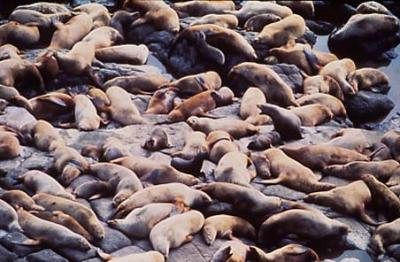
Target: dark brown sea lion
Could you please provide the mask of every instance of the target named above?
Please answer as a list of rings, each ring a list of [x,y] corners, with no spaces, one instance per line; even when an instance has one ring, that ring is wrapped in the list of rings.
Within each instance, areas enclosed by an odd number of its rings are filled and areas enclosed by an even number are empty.
[[[316,126],[321,124],[325,122],[329,122],[333,117],[334,115],[329,108],[324,105],[317,103],[319,104],[311,104],[292,108],[290,111],[297,115],[300,118],[302,126]]]
[[[311,1],[285,1],[279,0],[281,1],[277,1],[278,4],[289,7],[293,12],[307,18],[310,18],[314,16],[315,6],[314,8],[314,3]]]
[[[68,118],[72,118],[73,114],[74,105],[73,98],[66,94],[58,92],[51,92],[46,94],[35,97],[29,100],[32,106],[34,116],[39,119],[43,119],[49,121],[56,120],[63,116]]]
[[[249,248],[248,246],[237,239],[229,241],[228,241],[223,244],[214,254],[210,261],[211,262],[220,262],[231,261],[242,262],[246,260],[247,253]]]
[[[41,30],[51,30],[54,23],[60,22],[62,23],[67,21],[72,15],[70,12],[53,14],[44,14],[40,12],[32,10],[24,9],[16,9],[11,13],[9,17],[9,21],[13,21],[17,22],[21,24],[32,25],[38,26]]]
[[[281,20],[281,17],[277,15],[269,13],[264,13],[266,14],[259,14],[252,17],[248,19],[247,20],[244,25],[244,29],[248,31],[260,32],[264,27],[265,26],[271,23],[277,22],[277,21]]]
[[[265,150],[271,147],[276,146],[282,143],[281,138],[279,133],[275,131],[272,131],[266,134],[262,134],[258,136],[254,139],[248,144],[247,148],[251,150],[256,150],[258,151]]]
[[[358,90],[368,90],[381,93],[386,93],[390,90],[389,81],[389,77],[383,72],[377,69],[373,68],[362,68],[354,71],[348,77],[351,84]]]
[[[155,127],[151,132],[151,133],[144,143],[143,148],[144,148],[151,151],[157,151],[171,146],[168,135],[164,129],[160,127]]]
[[[240,106],[240,115],[243,120],[252,124],[257,125],[262,125],[266,124],[270,122],[270,118],[265,115],[261,115],[261,110],[257,106],[257,105],[266,103],[266,99],[263,92],[259,88],[253,87],[249,87],[246,91],[243,96]]]
[[[390,130],[384,134],[381,140],[382,142],[390,148],[391,154],[393,158],[394,159],[399,162],[400,160],[400,131],[392,130]]]
[[[8,129],[1,126],[0,135],[0,159],[3,160],[12,159],[17,157],[23,152],[16,134],[6,130]]]
[[[11,44],[21,48],[28,47],[32,47],[40,43],[40,32],[38,26],[33,26],[23,25],[16,22],[11,21],[0,26],[0,45]]]

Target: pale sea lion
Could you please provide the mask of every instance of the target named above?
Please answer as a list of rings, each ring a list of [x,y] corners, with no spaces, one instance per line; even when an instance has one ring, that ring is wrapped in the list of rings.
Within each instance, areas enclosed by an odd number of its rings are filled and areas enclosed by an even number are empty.
[[[173,4],[173,8],[179,12],[191,16],[199,17],[203,17],[210,14],[222,14],[228,10],[235,10],[235,5],[233,1],[185,1],[187,2],[175,3]]]
[[[211,262],[220,262],[231,261],[242,262],[246,260],[246,258],[249,247],[243,243],[239,240],[230,240],[232,241],[225,242],[214,254],[210,261]]]
[[[209,159],[213,162],[217,164],[218,164],[219,160],[226,154],[230,152],[238,152],[240,151],[238,145],[235,144],[231,135],[225,131],[221,130],[211,131],[207,136],[207,145],[209,149]]]
[[[193,21],[190,25],[191,26],[205,24],[214,24],[223,27],[233,29],[237,28],[239,22],[235,15],[227,14],[208,14]]]
[[[248,168],[252,163],[248,156],[243,153],[239,152],[228,152],[222,156],[218,163],[217,167],[214,169],[214,173],[215,181],[220,182],[225,182],[237,184],[244,186],[249,186],[250,181],[256,176],[255,170],[249,170]]]
[[[25,5],[20,5],[15,8],[17,10],[21,9],[32,10],[40,12],[45,14],[64,13],[70,12],[68,8],[65,5],[56,3],[44,2],[36,2],[38,3],[34,3]]]
[[[320,104],[328,108],[335,116],[339,117],[346,118],[347,114],[346,108],[345,107],[342,101],[341,101],[335,97],[327,94],[320,93],[317,93],[313,94],[305,95],[296,100],[300,106],[301,105]]]
[[[68,185],[84,171],[89,169],[89,165],[86,159],[80,155],[80,153],[73,148],[66,146],[59,146],[53,151],[54,163],[54,167],[56,171],[60,173],[59,179],[62,184]]]
[[[107,112],[108,114],[109,105],[110,107],[111,103],[105,92],[98,88],[97,88],[92,87],[88,92],[88,96],[93,103],[96,109],[100,116],[103,120],[108,119]]]
[[[392,130],[390,130],[384,134],[381,140],[381,142],[388,146],[390,148],[391,154],[393,158],[394,159],[399,162],[400,160],[400,131]]]
[[[255,246],[250,246],[249,249],[247,258],[255,261],[264,262],[316,262],[321,260],[315,251],[305,246],[297,244],[289,244],[287,245],[267,253]]]
[[[390,15],[391,14],[390,12],[385,6],[378,2],[374,1],[368,1],[358,5],[356,9],[357,13],[365,14],[372,13],[377,13]]]
[[[88,3],[90,4],[86,4],[80,5],[74,8],[73,11],[86,13],[92,18],[93,24],[93,28],[95,29],[104,26],[108,26],[111,20],[111,17],[109,13],[107,8],[101,4],[95,3]]]
[[[22,58],[20,56],[21,53],[20,50],[16,47],[10,44],[5,44],[0,46],[0,60],[9,59],[9,58],[14,59]]]
[[[266,124],[270,122],[270,118],[265,115],[261,115],[261,110],[257,106],[258,104],[262,104],[266,103],[266,99],[263,92],[259,88],[253,87],[249,87],[246,91],[243,96],[240,106],[240,115],[243,120],[252,124],[257,125],[262,125]]]
[[[172,154],[173,157],[179,157],[185,159],[192,159],[196,157],[197,155],[202,154],[208,154],[209,148],[206,142],[206,135],[201,132],[197,131],[195,132],[191,132],[186,134],[184,147],[179,151]]]
[[[165,260],[164,255],[157,251],[148,251],[148,252],[132,254],[130,254],[120,257],[114,257],[110,260],[108,261],[113,262],[126,262],[137,261],[156,262],[164,262]]]
[[[0,199],[0,215],[2,218],[0,222],[0,229],[8,231],[17,231],[21,232],[24,230],[21,228],[21,224],[19,220],[19,218],[16,211],[6,202],[4,200]]]
[[[17,157],[22,154],[22,149],[20,146],[20,144],[16,134],[6,130],[0,130],[0,158],[1,160],[12,159]]]
[[[66,144],[65,143],[58,130],[53,127],[50,123],[44,120],[38,120],[31,129],[26,131],[28,133],[28,137],[32,137],[33,142],[35,146],[40,150],[47,151],[51,151],[55,150],[58,146],[62,146]],[[26,128],[30,129],[28,126]]]
[[[43,211],[45,209],[44,208],[36,204],[32,198],[26,193],[24,191],[18,190],[7,190],[7,191],[3,193],[0,195],[0,199],[4,200],[6,202],[10,205],[15,209],[19,207],[21,207],[28,211],[33,210]]]
[[[93,44],[94,44],[95,50],[99,50],[98,49],[110,47],[117,43],[123,42],[124,41],[124,37],[115,29],[111,27],[107,26],[103,26],[97,28],[86,35],[82,40],[82,42],[89,42]]]
[[[358,90],[356,86],[352,86],[347,79],[352,72],[356,70],[356,68],[355,64],[352,60],[348,58],[344,58],[344,59],[333,61],[324,66],[320,71],[319,74],[323,76],[329,76],[336,80],[339,84],[344,94],[349,95],[355,95]]]
[[[353,71],[348,77],[349,81],[356,90],[365,90],[377,92],[382,93],[386,93],[390,90],[389,81],[389,77],[383,72],[377,69],[373,68],[363,68]]]
[[[310,105],[305,105],[297,107],[290,109],[290,111],[297,115],[300,118],[302,126],[316,126],[321,124],[325,122],[329,122],[333,117],[334,115],[329,108],[321,104],[308,104]]]
[[[303,90],[304,94],[308,95],[312,94],[319,93],[329,94],[341,100],[342,102],[344,99],[344,95],[342,90],[338,83],[335,79],[330,76],[326,75],[322,76],[323,75],[316,75],[318,76],[307,77],[304,79],[303,86]]]
[[[164,75],[158,74],[141,74],[143,75],[124,76],[111,79],[104,83],[104,88],[106,89],[113,86],[117,86],[124,89],[128,92],[134,94],[138,94],[142,93],[145,94],[152,93],[156,91],[163,85],[167,84],[170,81],[163,76]]]
[[[38,26],[41,30],[51,30],[54,23],[61,22],[66,22],[71,16],[71,12],[52,14],[44,14],[40,12],[32,10],[24,9],[15,9],[9,16],[9,21],[15,21],[21,24],[32,25]]]
[[[81,94],[74,96],[75,110],[75,120],[76,125],[79,130],[88,131],[97,130],[100,126],[100,122],[101,118],[98,116],[97,111],[95,107],[91,101],[86,95]]]
[[[96,58],[103,62],[124,63],[141,65],[145,64],[147,60],[149,55],[149,51],[146,45],[140,44],[142,45],[122,45],[103,48],[97,49],[95,54]]]

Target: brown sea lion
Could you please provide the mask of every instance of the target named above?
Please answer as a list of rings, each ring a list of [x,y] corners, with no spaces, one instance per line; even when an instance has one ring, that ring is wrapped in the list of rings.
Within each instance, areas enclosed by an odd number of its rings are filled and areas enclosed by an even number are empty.
[[[12,159],[17,157],[22,154],[22,149],[20,146],[20,144],[16,134],[12,132],[8,131],[6,127],[1,126],[2,128],[0,131],[0,159],[3,160]]]
[[[377,92],[382,93],[386,93],[390,90],[389,81],[389,77],[383,72],[377,69],[373,68],[363,68],[353,71],[348,77],[350,84],[357,90],[365,90]]]
[[[259,151],[268,149],[268,148],[282,144],[281,138],[279,133],[275,131],[272,131],[265,134],[262,134],[258,136],[249,143],[247,147],[248,149],[253,150]]]
[[[17,47],[23,48],[28,47],[33,47],[40,43],[40,32],[38,27],[36,26],[23,25],[13,21],[0,25],[0,45],[11,44]]]
[[[244,25],[244,30],[249,31],[259,32],[267,25],[278,21],[281,20],[281,17],[277,15],[269,13],[264,13],[266,14],[260,14],[253,16],[248,19],[247,20]]]
[[[103,48],[97,49],[95,54],[96,58],[103,62],[124,63],[141,65],[145,64],[147,60],[149,55],[149,51],[146,45],[140,44],[142,45],[136,45],[128,44],[126,45],[122,45]]]
[[[229,73],[228,77],[233,81],[237,77],[245,79],[251,86],[258,87],[264,94],[268,102],[271,103],[277,104],[284,107],[289,106],[297,106],[293,93],[292,89],[286,84],[278,74],[266,65],[249,62],[245,62],[240,64],[233,67]]]
[[[88,131],[97,130],[100,126],[100,122],[101,118],[98,116],[97,111],[95,107],[91,101],[86,95],[81,94],[74,96],[75,110],[75,121],[76,125],[79,130]]]
[[[95,50],[110,47],[118,43],[120,43],[124,41],[124,39],[122,35],[115,29],[111,27],[107,26],[102,26],[92,31],[85,36],[82,40],[82,42],[89,42],[93,44],[94,44]]]
[[[20,50],[16,47],[10,44],[5,44],[0,46],[0,60],[11,59],[16,59],[21,58],[20,55],[21,54]]]
[[[330,165],[339,164],[346,164],[353,161],[368,161],[369,157],[366,156],[355,151],[335,146],[323,145],[305,145],[307,146],[291,147],[283,147],[282,150],[290,157],[298,161],[302,164],[314,170],[322,170],[326,167]]]
[[[164,129],[160,127],[155,127],[151,132],[151,133],[144,143],[143,148],[144,148],[151,151],[158,151],[165,148],[171,147],[171,144],[170,144],[168,135]]]
[[[217,130],[209,133],[207,137],[207,145],[209,149],[209,159],[213,162],[217,164],[218,164],[219,160],[226,154],[230,152],[239,152],[239,147],[235,144],[231,135],[225,131],[221,130]]]
[[[317,93],[320,93],[329,94],[341,100],[342,102],[344,99],[344,95],[342,90],[340,87],[338,82],[333,78],[327,75],[321,76],[323,75],[318,75],[316,76],[307,77],[304,79],[303,86],[303,90],[304,94],[309,95]]]
[[[89,169],[89,165],[86,159],[80,155],[80,153],[73,148],[66,146],[59,146],[53,151],[54,161],[54,167],[56,171],[60,174],[59,179],[62,184],[68,185],[84,171]]]
[[[258,104],[262,104],[266,103],[266,99],[263,92],[259,88],[251,87],[247,89],[242,98],[240,106],[240,115],[242,119],[254,125],[262,125],[266,124],[270,122],[270,118],[265,115],[261,115],[261,110],[257,106]]]
[[[347,185],[335,188],[331,190],[323,192],[315,192],[308,195],[303,199],[308,202],[330,207],[334,210],[345,214],[358,216],[365,223],[373,225],[377,225],[377,222],[372,219],[366,212],[365,207],[370,203],[372,199],[371,194],[369,190],[367,185],[362,181],[358,180]]]
[[[186,76],[167,84],[167,86],[172,87],[181,95],[185,97],[189,97],[200,93],[204,91],[215,90],[221,88],[222,82],[221,78],[217,72],[211,71],[207,71],[207,72]]]
[[[14,21],[21,24],[32,25],[38,26],[41,30],[52,30],[53,24],[59,22],[63,23],[70,19],[72,15],[70,12],[53,14],[44,14],[40,12],[32,10],[24,9],[15,9],[9,16],[9,21]]]
[[[193,239],[192,234],[195,234],[200,231],[204,224],[204,216],[198,211],[192,210],[185,213],[176,215],[166,219],[160,222],[154,226],[150,233],[150,240],[154,249],[162,253],[165,257],[169,257],[169,249],[178,247],[185,243],[189,242]]]
[[[178,100],[177,93],[175,90],[167,88],[163,88],[154,92],[153,96],[150,99],[147,108],[145,112],[147,114],[168,114],[172,109],[178,105]]]
[[[98,88],[96,88],[92,87],[88,92],[88,96],[93,103],[95,107],[101,118],[105,121],[108,119],[108,115],[107,115],[109,107],[111,103],[105,92]]]
[[[92,18],[93,24],[93,28],[95,29],[103,26],[107,26],[110,24],[111,18],[107,8],[104,5],[96,3],[88,3],[90,4],[86,4],[80,5],[74,8],[73,11],[86,13]]]
[[[35,97],[29,100],[32,106],[34,116],[39,119],[43,119],[49,121],[56,120],[63,116],[68,118],[72,118],[73,114],[74,104],[73,98],[66,94],[59,92],[51,92],[46,94]]]
[[[254,227],[247,221],[239,217],[221,214],[222,215],[217,215],[206,218],[202,232],[203,237],[205,241],[208,245],[212,245],[217,237],[224,238],[233,239],[235,236],[248,238],[253,240],[256,236],[256,231]]]
[[[356,68],[355,64],[352,60],[348,58],[344,58],[344,59],[333,61],[324,66],[320,71],[319,74],[323,76],[329,76],[336,80],[339,84],[344,94],[349,95],[354,95],[358,91],[357,86],[353,86],[349,83],[348,78],[351,73],[356,70]]]
[[[249,247],[240,241],[241,240],[234,240],[228,241],[223,244],[214,254],[210,261],[211,262],[224,262],[228,261],[233,262],[244,262],[246,259],[247,254]]]
[[[1,218],[0,225],[0,229],[13,232],[13,231],[17,231],[22,232],[23,230],[21,227],[20,223],[18,220],[18,216],[16,211],[8,203],[1,199],[0,200],[0,215],[2,219]]]
[[[208,14],[193,21],[190,25],[191,26],[205,24],[214,24],[223,27],[233,29],[237,28],[239,22],[236,16],[228,14]]]
[[[114,78],[104,83],[104,88],[106,89],[113,86],[117,86],[124,89],[128,92],[134,94],[141,94],[141,93],[145,94],[152,93],[156,91],[163,85],[167,84],[170,81],[163,76],[164,75],[158,74],[143,74],[141,75],[126,76],[118,77]]]
[[[329,122],[333,117],[334,115],[329,108],[321,104],[308,104],[310,105],[305,105],[297,107],[290,109],[290,111],[297,115],[300,118],[302,127],[303,126],[316,126],[321,124],[325,122]]]
[[[118,218],[124,216],[132,210],[136,208],[142,207],[148,204],[153,203],[172,203],[176,202],[181,203],[188,207],[194,207],[198,206],[207,205],[211,203],[211,198],[205,193],[201,191],[193,189],[183,184],[179,183],[169,183],[167,184],[157,185],[146,188],[137,192],[132,195],[118,206],[117,211],[116,217]]]
[[[141,239],[149,237],[150,232],[155,225],[166,218],[183,212],[183,210],[179,210],[179,208],[173,204],[167,203],[152,203],[139,208],[137,208],[132,211],[123,219],[119,219],[109,220],[107,223],[112,227],[117,229],[121,231],[128,236]]]
[[[324,106],[330,110],[335,116],[345,118],[347,117],[347,112],[345,107],[342,101],[341,101],[335,97],[327,94],[319,93],[313,93],[315,94],[311,94],[303,96],[296,100],[297,103],[302,106],[307,105],[316,104],[320,104]]]
[[[389,223],[384,224],[377,227],[372,236],[370,239],[369,247],[374,253],[378,253],[378,255],[384,253],[385,253],[385,248],[393,244],[395,244],[399,243],[400,239],[400,218],[397,219]]]
[[[26,109],[30,112],[32,112],[32,106],[28,99],[21,95],[16,88],[3,85],[0,84],[0,98],[5,100],[9,103],[13,105],[24,107]]]
[[[303,18],[298,15],[294,14],[288,16],[277,22],[266,25],[258,35],[257,40],[259,43],[268,45],[270,47],[278,47],[287,44],[289,40],[294,40],[301,36],[305,34],[305,22]]]
[[[321,260],[315,251],[305,246],[297,244],[289,244],[287,245],[267,253],[255,246],[250,246],[247,254],[247,258],[255,261],[264,262],[317,262]]]
[[[381,140],[381,142],[388,146],[390,148],[391,154],[393,158],[394,159],[399,162],[400,160],[400,131],[392,130],[390,130],[384,134]]]
[[[323,191],[333,189],[335,185],[328,183],[323,182],[319,182],[317,178],[311,170],[295,160],[288,157],[281,149],[272,148],[264,151],[264,153],[269,162],[269,167],[271,175],[275,179],[270,179],[259,181],[256,183],[269,184],[281,184],[300,191],[307,193],[318,191]]]
[[[235,10],[235,5],[233,1],[187,1],[173,4],[173,8],[180,13],[184,13],[185,15],[199,17],[203,17],[210,14],[223,14],[227,10]]]
[[[36,204],[32,198],[26,193],[24,191],[18,190],[8,190],[6,191],[0,195],[0,199],[4,200],[6,202],[10,205],[15,209],[19,207],[21,207],[28,211],[33,210],[43,211],[45,209],[44,208]]]
[[[94,212],[89,208],[75,201],[70,200],[63,198],[51,195],[44,193],[40,193],[33,196],[34,201],[38,204],[42,206],[49,211],[61,211],[69,215],[75,219],[92,235],[95,240],[100,240],[104,238],[105,234],[104,227],[97,218]]]
[[[195,131],[199,131],[203,132],[207,134],[211,133],[212,131],[221,130],[225,131],[235,138],[240,138],[245,136],[249,136],[255,134],[259,132],[259,128],[251,124],[241,120],[231,118],[217,119],[213,119],[202,117],[191,116],[186,121]]]
[[[28,140],[33,140],[34,146],[40,150],[45,151],[51,151],[55,150],[59,146],[64,146],[65,142],[59,133],[57,129],[56,129],[48,122],[44,120],[39,120],[33,125],[32,129],[29,125],[24,126],[21,132],[25,134],[22,135],[26,135]]]

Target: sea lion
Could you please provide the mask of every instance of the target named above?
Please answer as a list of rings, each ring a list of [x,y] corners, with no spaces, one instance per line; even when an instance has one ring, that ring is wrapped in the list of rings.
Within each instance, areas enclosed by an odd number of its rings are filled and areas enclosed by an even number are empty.
[[[253,87],[249,87],[246,91],[243,96],[240,106],[240,115],[242,119],[254,125],[262,125],[266,124],[270,122],[270,118],[265,115],[261,115],[261,110],[257,106],[258,104],[262,104],[266,103],[266,99],[263,92],[259,88]]]
[[[96,29],[103,26],[107,26],[110,24],[111,18],[107,8],[101,4],[95,3],[88,3],[90,4],[86,4],[80,5],[74,8],[73,11],[78,12],[86,13],[92,18],[93,24],[93,29]]]
[[[186,134],[184,147],[179,151],[173,153],[172,156],[175,157],[179,157],[185,159],[192,159],[199,155],[204,155],[208,154],[209,150],[208,143],[207,145],[206,139],[206,135],[201,132],[197,131],[195,132],[191,132]]]
[[[239,240],[230,240],[232,241],[225,242],[214,254],[210,261],[211,262],[222,262],[231,261],[242,262],[246,260],[246,258],[249,247],[243,243]]]
[[[172,146],[170,144],[168,135],[164,129],[160,127],[155,127],[151,132],[151,133],[144,143],[143,148],[144,148],[151,151],[158,151]]]
[[[6,127],[4,130],[0,130],[0,159],[3,160],[12,159],[17,157],[22,154],[22,149],[20,145],[19,141],[15,133],[6,130],[8,129]]]
[[[22,48],[33,47],[40,43],[40,32],[38,27],[36,26],[23,25],[13,21],[4,24],[0,26],[0,45],[11,44],[17,47]]]
[[[350,230],[349,226],[341,222],[326,217],[322,212],[315,210],[293,209],[295,210],[289,210],[273,215],[264,221],[259,230],[258,237],[260,243],[271,244],[276,243],[275,241],[294,234],[303,240],[318,241],[326,240],[327,241],[335,239],[335,243],[337,243],[337,239],[346,236]],[[311,226],[304,226],[309,225]]]
[[[282,144],[281,138],[279,133],[275,131],[272,131],[265,134],[262,134],[253,139],[248,145],[247,148],[251,150],[254,150],[259,151],[268,149],[268,148]]]
[[[10,205],[15,209],[19,207],[21,207],[28,211],[35,210],[42,211],[45,209],[44,208],[36,204],[32,198],[26,193],[24,191],[18,190],[8,190],[0,195],[0,199],[4,200],[6,202]]]
[[[198,94],[204,91],[215,90],[221,88],[222,82],[221,78],[217,72],[211,71],[207,71],[207,72],[191,75],[186,76],[179,79],[170,83],[166,84],[169,87],[173,87],[181,95],[185,97],[190,97],[194,95]]]
[[[340,87],[338,82],[333,78],[327,75],[321,76],[323,75],[318,75],[316,76],[307,77],[304,79],[303,86],[303,90],[304,94],[309,95],[317,93],[320,93],[329,94],[337,98],[342,101],[344,100],[344,95],[342,90]]]
[[[18,222],[18,217],[17,213],[8,203],[1,199],[0,200],[0,215],[2,218],[0,222],[0,229],[13,232],[13,231],[17,231],[22,232],[23,230],[19,221]]]
[[[205,241],[208,245],[212,245],[217,237],[232,239],[236,236],[241,237],[252,239],[256,238],[256,231],[254,227],[250,223],[243,219],[239,217],[221,214],[222,215],[217,215],[206,218],[202,232],[203,237]]]
[[[79,130],[88,131],[97,130],[100,126],[100,122],[101,118],[98,116],[97,111],[95,107],[91,101],[86,95],[81,94],[74,96],[75,110],[74,109],[75,116],[75,121],[76,125]]]
[[[172,7],[179,13],[184,13],[185,15],[199,17],[203,17],[210,14],[222,14],[228,10],[235,10],[235,5],[233,1],[185,1],[187,2],[174,3]]]
[[[173,204],[167,203],[153,203],[144,206],[140,208],[137,208],[132,211],[123,219],[119,219],[109,220],[107,223],[112,227],[117,229],[121,231],[125,234],[130,237],[142,239],[148,237],[153,227],[158,223],[166,218],[183,212],[183,210],[179,210],[179,208]]]
[[[59,179],[62,184],[68,185],[84,171],[88,169],[89,165],[86,159],[80,155],[80,153],[73,148],[66,146],[59,146],[53,151],[54,163],[54,167],[56,171],[60,174]]]
[[[51,92],[46,94],[35,97],[29,100],[32,106],[33,115],[37,118],[49,121],[58,120],[61,116],[68,119],[73,117],[74,105],[73,98],[66,94],[59,92]]]
[[[110,26],[116,29],[122,35],[126,35],[128,32],[128,28],[131,23],[140,16],[140,12],[129,12],[125,10],[118,10],[112,14],[112,17],[109,26]]]
[[[248,168],[252,163],[248,156],[246,154],[239,152],[228,152],[222,156],[218,163],[217,167],[214,169],[214,173],[215,181],[220,182],[225,182],[237,184],[244,186],[249,186],[250,181],[256,176],[255,170],[249,170]]]
[[[112,194],[112,190],[109,188],[111,187],[109,183],[103,181],[93,180],[81,184],[77,187],[74,190],[72,194],[78,198],[81,198],[91,200],[96,199],[102,197],[106,197]]]
[[[51,50],[47,50],[37,56],[35,63],[35,65],[38,69],[46,82],[52,80],[57,77],[60,73],[61,72],[58,61],[54,55],[54,52]]]
[[[240,64],[233,67],[229,73],[228,77],[233,84],[238,80],[245,80],[248,85],[245,89],[250,86],[257,87],[264,93],[266,99],[269,103],[273,103],[284,107],[291,106],[298,106],[295,100],[292,89],[286,84],[278,74],[266,65],[249,62],[245,62]],[[238,90],[234,89],[235,94],[241,94],[243,90]]]
[[[59,146],[64,146],[65,142],[59,133],[58,130],[53,127],[50,123],[45,120],[39,120],[31,127],[28,125],[24,126],[21,131],[23,135],[27,137],[27,139],[33,141],[35,147],[43,151],[53,151]]]
[[[124,41],[124,37],[115,29],[111,27],[107,26],[102,26],[92,31],[85,36],[82,40],[82,42],[89,42],[93,44],[94,44],[95,50],[110,47],[116,44],[116,43],[120,43]]]
[[[364,14],[373,13],[377,13],[390,15],[391,14],[390,12],[385,6],[378,2],[374,1],[368,1],[358,5],[356,9],[357,13]]]
[[[88,14],[84,13],[80,13],[79,15],[74,16],[70,19],[69,19],[67,23],[63,24],[59,23],[56,24],[57,29],[54,33],[50,42],[49,49],[55,50],[66,49],[70,49],[78,42],[82,39],[89,33],[93,26],[93,20]]]
[[[75,197],[64,189],[64,187],[57,182],[54,178],[43,172],[38,170],[30,170],[22,175],[19,179],[23,182],[26,187],[30,189],[36,194],[40,193],[44,193],[61,197],[68,199],[75,199]]]
[[[72,15],[71,12],[51,14],[44,14],[40,12],[32,10],[24,9],[15,9],[9,16],[9,21],[14,21],[21,24],[32,25],[38,26],[41,30],[52,30],[53,24],[59,22],[63,23],[70,19]]]
[[[18,48],[10,44],[5,44],[0,46],[0,60],[11,59],[17,59],[21,58],[20,56],[21,52]]]
[[[38,204],[42,206],[49,211],[61,211],[69,215],[75,219],[92,235],[95,240],[100,240],[104,238],[105,234],[104,227],[97,218],[94,212],[89,208],[75,201],[70,200],[63,198],[51,195],[44,193],[40,193],[33,196],[33,200]]]
[[[25,234],[29,237],[35,240],[37,244],[41,243],[55,247],[75,248],[84,251],[90,249],[90,243],[82,236],[61,225],[41,219],[26,211],[21,208],[18,211],[18,220]]]
[[[211,131],[207,136],[207,140],[206,138],[208,149],[209,147],[209,159],[216,164],[218,164],[219,160],[226,154],[230,152],[239,152],[239,147],[233,141],[233,139],[231,135],[225,131],[221,130]]]
[[[157,262],[164,262],[165,260],[164,255],[157,251],[147,251],[149,252],[131,254],[125,255],[121,257],[112,257],[112,259],[108,261],[113,262],[125,262],[138,261]]]
[[[107,115],[109,107],[111,103],[105,92],[98,88],[96,88],[92,87],[88,92],[88,96],[92,102],[103,121],[107,120],[108,119],[108,115]]]
[[[247,254],[247,258],[255,261],[264,262],[316,262],[321,260],[315,251],[305,246],[297,244],[289,244],[287,245],[267,253],[255,246],[250,246]]]
[[[179,100],[177,96],[177,92],[174,90],[167,88],[162,88],[156,91],[155,91],[153,95],[150,99],[147,108],[145,112],[147,114],[168,114],[172,109],[178,105],[177,101]]]
[[[344,120],[347,116],[347,112],[345,107],[342,101],[331,95],[320,93],[315,93],[313,94],[305,95],[296,100],[297,103],[301,106],[309,105],[314,104],[320,104],[324,106],[329,109],[331,113],[333,113],[334,116],[344,118]]]
[[[264,151],[264,153],[269,162],[269,167],[271,175],[275,179],[269,179],[255,182],[265,184],[281,184],[300,191],[307,193],[318,191],[323,191],[333,189],[335,185],[328,183],[320,182],[311,170],[295,160],[286,155],[282,150],[276,148],[272,148]]]
[[[201,191],[193,189],[183,184],[179,183],[170,183],[166,184],[158,185],[148,187],[133,194],[127,199],[120,204],[117,209],[116,217],[118,218],[124,216],[132,210],[136,208],[142,207],[148,204],[153,203],[174,203],[172,202],[182,203],[188,207],[193,207],[207,205],[211,203],[211,198],[205,193]]]
[[[356,70],[356,68],[355,64],[352,60],[348,58],[344,58],[344,59],[333,61],[324,66],[320,71],[319,74],[323,76],[329,76],[336,80],[338,82],[340,87],[345,95],[354,95],[358,91],[357,86],[352,86],[347,79],[352,72]]]
[[[202,117],[191,116],[186,121],[195,131],[199,131],[203,132],[207,134],[211,133],[212,131],[221,130],[225,131],[235,138],[240,138],[245,136],[249,136],[255,134],[259,132],[259,128],[251,124],[241,120],[230,118],[217,119],[213,119]]]
[[[36,217],[63,226],[67,228],[73,232],[82,236],[89,241],[93,241],[93,239],[91,235],[81,226],[77,220],[69,215],[68,215],[61,211],[47,211],[43,210],[35,211],[37,210],[29,212],[32,214]]]
[[[67,13],[71,11],[65,6],[66,5],[56,3],[44,2],[36,2],[38,3],[34,3],[25,5],[20,5],[15,8],[15,10],[20,10],[22,9],[27,10],[31,10],[39,12],[46,14],[63,13]]]
[[[329,108],[321,104],[308,104],[310,105],[305,105],[297,107],[290,109],[290,111],[297,115],[300,118],[302,127],[303,126],[316,126],[321,124],[325,122],[329,122],[334,116],[334,115]]]
[[[105,141],[105,143],[99,146],[99,150],[98,154],[100,158],[105,160],[106,162],[129,155],[129,151],[126,147],[122,142],[122,141],[114,137],[108,137]]]
[[[214,24],[223,27],[231,29],[236,29],[239,23],[239,22],[235,15],[228,14],[210,14],[203,16],[193,21],[190,25],[191,26],[205,24]]]
[[[145,64],[148,58],[149,54],[149,50],[146,45],[140,44],[142,45],[135,45],[129,44],[131,45],[123,45],[108,47],[97,49],[95,54],[96,58],[103,62],[124,63],[137,65],[141,65]]]
[[[397,161],[400,162],[400,131],[392,130],[391,130],[387,132],[382,136],[381,142],[388,146],[390,149],[392,157]]]
[[[369,247],[374,253],[378,253],[377,255],[384,253],[385,253],[385,248],[393,244],[395,244],[399,243],[400,239],[400,218],[397,219],[389,223],[384,224],[377,227],[372,236],[370,239]]]
[[[291,147],[283,147],[282,150],[290,157],[298,161],[302,164],[314,170],[322,170],[326,167],[330,165],[339,164],[345,164],[349,163],[353,161],[368,161],[370,158],[353,150],[351,150],[335,146],[325,145],[305,145],[307,146]]]
[[[264,179],[269,179],[271,178],[270,165],[269,161],[265,154],[261,153],[252,153],[250,156],[250,158],[253,163],[254,164],[257,176]]]
[[[158,90],[162,85],[166,84],[170,81],[163,76],[164,75],[158,74],[141,74],[143,75],[123,76],[114,78],[107,81],[104,85],[104,89],[111,88],[109,87],[116,86],[122,88],[128,92],[134,94],[141,94],[141,93],[145,94],[152,93]]]
[[[293,140],[302,138],[301,129],[301,120],[296,114],[291,111],[272,104],[264,103],[266,104],[257,105],[260,109],[262,114],[266,114],[271,117],[275,130],[279,133],[280,137],[284,140]]]
[[[377,222],[372,219],[366,212],[365,208],[371,201],[372,197],[367,185],[363,181],[359,180],[347,185],[335,188],[331,190],[323,192],[317,192],[309,194],[303,199],[307,202],[330,207],[334,210],[345,214],[358,216],[365,223],[373,225],[377,225]]]
[[[248,19],[247,20],[244,25],[244,29],[247,31],[259,32],[267,25],[281,20],[281,17],[277,15],[269,13],[264,13],[266,14],[260,14],[253,16]]]
[[[204,222],[204,216],[198,211],[192,210],[185,213],[176,215],[166,219],[160,222],[154,226],[150,233],[150,240],[154,249],[162,253],[165,257],[169,257],[169,249],[178,247],[187,242],[189,242],[193,239],[192,234],[195,234],[200,231],[203,226]]]
[[[131,99],[129,93],[123,89],[117,86],[112,86],[105,91],[111,103],[109,111],[112,119],[122,125],[144,124],[148,122],[141,116],[139,111]]]
[[[305,31],[305,22],[303,18],[298,15],[294,14],[286,17],[279,21],[266,25],[262,30],[257,36],[257,41],[261,44],[265,44],[269,47],[278,47],[287,44],[289,40],[294,40],[304,35]]]
[[[357,90],[366,90],[381,93],[386,93],[390,90],[389,81],[389,77],[383,72],[377,69],[373,68],[362,68],[354,71],[348,77],[350,84]]]

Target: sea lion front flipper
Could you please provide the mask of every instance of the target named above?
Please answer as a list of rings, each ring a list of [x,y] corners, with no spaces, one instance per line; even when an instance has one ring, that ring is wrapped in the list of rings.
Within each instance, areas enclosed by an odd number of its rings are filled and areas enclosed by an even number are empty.
[[[224,65],[225,63],[225,56],[223,52],[219,49],[208,44],[206,40],[206,36],[205,36],[204,32],[199,32],[194,36],[196,40],[196,44],[201,55],[202,55],[207,59],[212,61],[215,62],[220,65]]]

